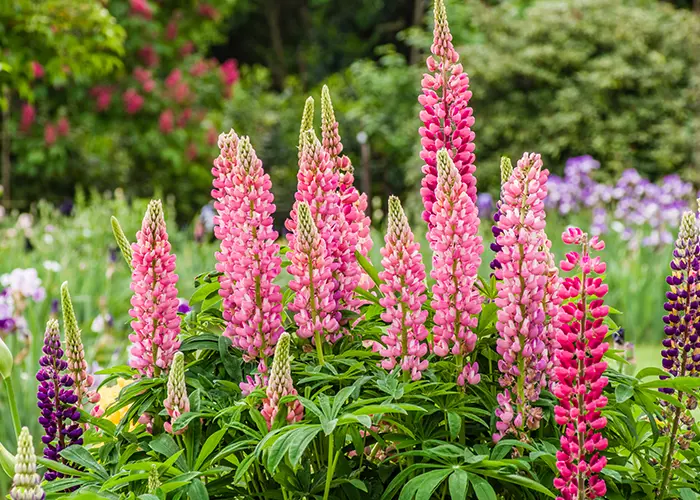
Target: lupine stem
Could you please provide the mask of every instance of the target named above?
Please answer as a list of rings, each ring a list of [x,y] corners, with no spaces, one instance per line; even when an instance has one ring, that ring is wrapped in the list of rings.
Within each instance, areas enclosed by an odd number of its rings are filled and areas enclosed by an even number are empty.
[[[15,395],[12,383],[11,378],[3,378],[3,382],[5,386],[8,395],[8,399],[10,407],[11,412],[11,416],[16,437],[18,437],[21,431],[21,424],[18,411]]]
[[[323,500],[328,500],[333,476],[335,467],[334,452],[334,436],[332,433],[329,437],[328,452],[328,466],[326,479]]]

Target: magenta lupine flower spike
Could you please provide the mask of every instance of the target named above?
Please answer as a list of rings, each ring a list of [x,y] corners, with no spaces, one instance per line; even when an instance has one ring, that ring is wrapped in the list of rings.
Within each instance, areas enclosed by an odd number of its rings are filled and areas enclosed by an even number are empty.
[[[67,282],[64,282],[61,287],[61,306],[62,310],[66,342],[66,358],[68,362],[68,372],[74,381],[75,391],[78,398],[77,405],[80,408],[84,408],[86,402],[97,403],[100,399],[99,394],[92,389],[94,379],[92,375],[88,374],[83,343],[81,337],[81,333],[78,326],[69,291]]]
[[[36,457],[32,438],[27,427],[23,427],[18,438],[18,449],[15,461],[15,468],[12,487],[10,494],[11,500],[43,500],[46,495],[40,484],[40,478],[37,472]]]
[[[289,238],[290,244],[288,272],[295,278],[288,285],[296,294],[294,300],[289,306],[290,310],[296,312],[294,319],[298,326],[297,335],[303,338],[313,338],[319,354],[319,360],[323,364],[322,345],[323,341],[333,341],[339,326],[335,313],[336,305],[333,295],[335,287],[331,269],[332,258],[326,248],[326,243],[321,237],[315,224],[308,204],[303,201],[297,204],[298,226]]]
[[[152,377],[169,368],[175,353],[179,349],[180,318],[177,313],[179,304],[176,286],[179,277],[175,272],[176,257],[171,251],[161,201],[153,199],[149,204],[140,230],[136,236],[136,242],[132,244],[133,268],[131,288],[134,294],[131,300],[132,309],[128,312],[133,319],[131,326],[135,332],[128,337],[132,343],[130,364],[143,376]]]
[[[190,406],[185,379],[184,356],[182,352],[177,352],[174,356],[171,368],[169,372],[167,386],[167,396],[163,404],[169,415],[171,420],[165,423],[164,427],[167,432],[180,435],[185,432],[186,427],[174,432],[172,427],[175,422],[182,414],[190,411]]]
[[[426,274],[419,245],[415,240],[404,211],[398,198],[392,195],[389,199],[388,225],[385,241],[385,246],[381,249],[383,270],[379,275],[383,282],[380,289],[384,296],[379,302],[385,309],[381,316],[382,320],[390,324],[381,339],[381,343],[375,343],[374,349],[384,357],[381,366],[387,370],[392,370],[398,363],[405,374],[413,380],[418,380],[428,365],[427,359],[423,359],[429,350],[426,341],[428,332],[424,324],[428,311],[421,308],[426,299]]]
[[[495,270],[496,283],[498,295],[495,301],[498,308],[496,327],[500,336],[495,347],[501,358],[497,365],[502,374],[498,382],[505,390],[498,398],[500,407],[496,411],[497,422],[494,440],[498,441],[507,434],[514,434],[517,439],[527,440],[528,430],[538,429],[543,409],[531,405],[540,397],[540,392],[546,381],[546,370],[548,362],[548,341],[545,337],[546,316],[544,299],[547,288],[547,275],[549,271],[548,242],[544,231],[545,225],[544,200],[547,194],[547,170],[542,169],[542,162],[539,154],[525,153],[502,188],[497,227],[499,231],[496,241],[499,248],[496,258],[500,265]]]
[[[466,190],[473,203],[476,203],[476,180],[473,174],[475,170],[474,135],[472,128],[474,121],[469,103],[472,94],[469,88],[469,79],[461,64],[458,64],[459,56],[453,46],[445,9],[444,0],[435,0],[434,13],[434,39],[431,49],[432,54],[427,58],[427,67],[431,74],[424,74],[421,84],[423,89],[419,101],[423,108],[420,114],[423,125],[420,130],[422,150],[420,156],[425,163],[422,168],[423,174],[421,193],[425,208],[423,218],[431,225],[430,219],[437,183],[437,153],[441,148],[446,148],[466,186]]]
[[[267,423],[269,429],[271,429],[275,419],[280,410],[280,399],[286,396],[297,395],[297,392],[293,385],[291,373],[290,336],[286,332],[281,335],[275,350],[274,357],[269,380],[266,390],[267,397],[263,401],[263,408],[261,412]],[[286,420],[290,423],[299,422],[303,419],[304,409],[301,403],[297,400],[287,404],[287,409]]]
[[[463,357],[474,350],[477,338],[471,329],[477,325],[477,316],[481,310],[482,298],[474,286],[483,251],[482,239],[478,234],[479,221],[477,208],[467,192],[468,186],[464,183],[447,151],[442,149],[437,154],[438,179],[429,235],[430,246],[433,251],[433,269],[430,276],[437,281],[433,287],[433,298],[432,305],[435,311],[434,343],[433,350],[438,356],[445,356],[451,351],[462,363]],[[466,380],[470,383],[479,383],[478,368],[467,363],[463,368],[460,381]]]
[[[220,251],[216,253],[217,262],[216,269],[222,273],[220,293],[223,298],[223,316],[227,323],[224,334],[232,339],[234,345],[243,351],[243,358],[247,361],[258,360],[260,372],[265,372],[267,368],[266,358],[272,355],[277,340],[282,332],[281,322],[282,296],[279,285],[273,283],[281,270],[277,232],[273,229],[274,197],[271,191],[271,182],[247,137],[243,137],[237,142],[235,162],[227,158],[229,143],[224,138],[221,154],[215,163],[216,177],[214,181],[217,215],[215,221],[215,235],[221,242]]]
[[[554,411],[556,423],[564,427],[560,440],[561,448],[557,453],[558,476],[554,481],[554,485],[560,492],[560,500],[592,499],[605,496],[606,483],[599,475],[606,464],[606,457],[600,454],[607,448],[608,442],[601,432],[608,422],[601,412],[607,403],[607,398],[602,394],[609,381],[603,374],[608,364],[602,359],[609,346],[604,340],[609,330],[604,321],[609,309],[602,300],[609,290],[598,275],[605,274],[606,264],[598,257],[590,256],[590,250],[601,251],[605,244],[595,236],[589,242],[587,234],[577,228],[570,228],[561,236],[565,244],[582,246],[582,252],[569,252],[559,266],[566,272],[576,269],[577,275],[564,278],[558,293],[564,302],[560,309],[559,318],[561,324],[557,337],[559,347],[555,353],[558,365],[553,372],[557,380],[552,391],[559,401]]]
[[[667,314],[663,317],[665,337],[663,341],[662,364],[668,375],[659,377],[664,380],[671,377],[684,376],[697,376],[700,371],[700,230],[695,214],[691,212],[684,212],[670,265],[672,273],[666,278],[670,290],[666,293],[667,301],[664,305]],[[686,450],[694,438],[694,418],[689,411],[697,407],[697,401],[694,396],[679,392],[677,396],[681,406],[671,405],[665,401],[660,402],[664,407],[663,418],[659,426],[662,433],[668,436],[668,445],[665,450],[663,461],[663,471],[659,498],[663,498],[672,476],[674,456],[677,449]],[[675,390],[668,388],[660,388],[661,393],[674,394]]]

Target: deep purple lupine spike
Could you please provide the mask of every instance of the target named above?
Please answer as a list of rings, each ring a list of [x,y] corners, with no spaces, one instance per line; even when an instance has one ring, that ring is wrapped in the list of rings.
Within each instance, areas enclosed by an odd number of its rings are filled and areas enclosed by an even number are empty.
[[[78,423],[81,415],[76,406],[78,398],[73,388],[74,384],[72,377],[64,373],[68,367],[68,363],[63,359],[64,353],[61,344],[58,320],[52,319],[48,321],[44,339],[43,354],[39,361],[41,367],[36,376],[39,383],[37,394],[38,401],[37,405],[41,411],[39,422],[45,430],[45,435],[41,438],[44,445],[44,458],[56,461],[64,461],[59,454],[62,450],[71,445],[83,443],[82,430]],[[44,479],[51,481],[62,476],[62,474],[48,469],[44,475]]]

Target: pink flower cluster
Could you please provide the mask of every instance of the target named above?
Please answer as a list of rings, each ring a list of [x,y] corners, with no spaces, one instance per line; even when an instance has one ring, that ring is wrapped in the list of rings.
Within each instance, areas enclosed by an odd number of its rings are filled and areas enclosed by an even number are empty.
[[[428,237],[433,254],[433,269],[430,276],[437,282],[433,285],[434,331],[434,352],[439,356],[445,356],[449,353],[462,357],[474,351],[477,338],[472,329],[477,324],[477,316],[481,310],[482,298],[475,285],[483,251],[482,239],[478,234],[479,219],[478,210],[468,193],[468,185],[464,182],[446,149],[441,149],[437,154],[438,181],[435,191],[435,201],[430,219],[431,227]],[[479,377],[474,375],[479,366],[464,364],[460,380],[478,384]]]
[[[331,343],[335,341],[339,325],[336,316],[336,303],[333,297],[335,286],[332,274],[332,257],[327,249],[326,242],[320,235],[307,202],[303,201],[296,204],[297,219],[294,232],[289,235],[290,252],[288,252],[290,263],[287,269],[294,278],[288,286],[296,293],[294,300],[289,306],[290,310],[296,312],[294,319],[298,327],[297,334],[302,338],[314,338],[318,349],[324,338]]]
[[[384,281],[379,290],[385,295],[380,300],[380,305],[386,309],[381,316],[382,320],[390,324],[381,339],[381,343],[375,343],[374,350],[379,352],[384,358],[380,366],[387,370],[391,370],[399,363],[402,370],[414,380],[420,379],[424,370],[428,367],[428,360],[424,359],[428,351],[426,340],[429,332],[424,325],[428,311],[421,308],[426,299],[426,274],[419,245],[415,240],[398,197],[391,196],[389,200],[388,227],[385,237],[385,246],[381,249],[383,270],[378,276]]]
[[[273,363],[268,384],[266,390],[267,397],[263,401],[263,408],[261,412],[267,423],[269,429],[271,429],[275,419],[281,408],[280,400],[286,396],[296,395],[297,392],[293,385],[291,373],[291,359],[289,351],[290,347],[290,336],[286,332],[281,335],[278,345],[275,350]],[[290,423],[298,422],[303,419],[304,409],[300,401],[296,400],[287,404],[287,411],[286,420]]]
[[[143,220],[142,229],[136,234],[136,242],[132,244],[132,277],[131,288],[134,294],[131,300],[132,309],[128,312],[133,319],[131,326],[135,332],[128,337],[132,343],[130,364],[143,376],[152,377],[162,371],[167,371],[179,346],[180,318],[177,313],[179,304],[176,284],[179,276],[175,272],[176,255],[172,254],[165,223],[161,200],[152,200],[149,205]]]
[[[294,283],[300,290],[312,285],[320,305],[317,314],[306,316],[304,312],[310,303],[304,292],[292,305],[298,313],[295,317],[314,327],[309,329],[300,327],[299,335],[309,338],[320,329],[324,330],[323,337],[332,344],[342,336],[338,333],[341,316],[338,304],[338,285],[337,272],[340,267],[339,251],[341,247],[340,242],[343,237],[347,238],[347,226],[339,224],[340,216],[340,202],[338,192],[338,175],[328,152],[324,149],[312,129],[305,134],[299,164],[297,192],[295,194],[296,201],[286,224],[287,229],[291,232],[288,236],[291,252],[290,261],[300,263],[310,259],[313,264],[322,267],[314,270],[318,284],[307,282],[310,271],[305,268],[290,267],[288,271],[299,278]],[[300,228],[299,212],[301,203],[307,205],[311,219],[305,228]],[[309,247],[315,237],[324,242],[322,247]],[[307,241],[298,241],[301,237]],[[312,307],[319,307],[318,303]]]
[[[435,5],[434,39],[431,49],[432,55],[427,58],[427,68],[433,74],[424,74],[421,84],[423,89],[419,101],[423,108],[419,115],[424,125],[419,130],[422,148],[420,156],[425,163],[421,169],[425,175],[422,181],[421,193],[425,207],[423,218],[431,225],[432,206],[436,198],[437,174],[437,151],[446,148],[466,186],[466,191],[474,204],[476,200],[476,180],[473,174],[475,170],[474,139],[472,110],[468,105],[472,94],[469,90],[469,79],[461,64],[458,64],[459,56],[453,46],[443,0],[436,0]]]
[[[609,445],[601,432],[608,422],[601,412],[607,403],[607,398],[602,394],[609,381],[603,374],[608,364],[602,359],[609,346],[604,341],[609,328],[603,323],[609,308],[603,304],[608,288],[599,275],[605,274],[606,266],[599,256],[591,257],[590,250],[601,251],[605,245],[597,236],[588,240],[588,235],[578,228],[570,228],[561,236],[565,244],[582,246],[582,253],[570,251],[559,265],[563,271],[577,270],[578,276],[564,278],[558,293],[564,302],[559,313],[560,328],[557,337],[559,347],[556,352],[558,366],[553,370],[556,380],[553,391],[559,402],[554,411],[556,424],[564,426],[560,441],[561,449],[557,454],[557,467],[560,475],[554,481],[555,487],[560,490],[560,500],[591,499],[604,496],[606,492],[606,484],[599,474],[606,464],[606,457],[600,454]]]
[[[243,351],[245,361],[258,360],[261,373],[266,371],[266,358],[273,354],[275,345],[283,330],[281,324],[282,296],[279,285],[273,283],[281,270],[277,232],[273,230],[274,197],[271,192],[271,182],[247,137],[239,139],[232,129],[228,134],[221,134],[219,139],[220,155],[215,161],[212,171],[214,178],[212,194],[218,214],[215,218],[215,235],[221,242],[220,251],[216,253],[217,262],[216,269],[222,273],[220,293],[224,301],[223,315],[227,323],[225,335],[232,339],[234,345]]]
[[[548,242],[544,230],[546,225],[544,203],[547,193],[548,170],[542,168],[542,161],[539,154],[525,153],[502,188],[497,226],[499,230],[496,242],[499,248],[496,258],[500,264],[495,270],[496,283],[498,294],[495,302],[498,307],[496,327],[500,336],[495,347],[501,358],[497,365],[502,374],[498,382],[505,390],[499,397],[500,408],[496,410],[497,419],[495,441],[510,433],[524,440],[523,425],[531,430],[538,429],[543,409],[531,405],[539,399],[541,389],[546,383],[546,370],[548,363],[548,342],[545,337],[546,305],[544,299],[548,281],[547,275],[549,271]]]

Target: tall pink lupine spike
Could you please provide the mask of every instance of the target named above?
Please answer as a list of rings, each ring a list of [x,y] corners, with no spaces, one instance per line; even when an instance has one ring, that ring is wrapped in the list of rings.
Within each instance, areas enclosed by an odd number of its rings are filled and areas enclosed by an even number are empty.
[[[337,257],[340,252],[341,240],[346,236],[345,225],[339,224],[340,210],[340,198],[338,192],[338,174],[328,153],[317,138],[314,131],[310,130],[306,133],[299,165],[297,190],[292,210],[285,224],[290,233],[288,236],[290,248],[294,245],[294,240],[297,236],[298,212],[300,203],[306,203],[314,225],[320,237],[324,242],[324,246],[329,258],[327,266],[331,273],[332,290],[328,305],[332,306],[334,322],[338,323],[342,318],[338,301],[340,261]],[[335,333],[326,339],[333,343],[341,337],[341,333]]]
[[[428,368],[428,361],[424,358],[429,350],[426,341],[428,332],[424,324],[429,312],[421,308],[426,299],[426,274],[419,245],[415,240],[404,211],[398,198],[392,195],[389,199],[388,225],[385,241],[385,246],[381,249],[383,270],[378,276],[384,281],[379,290],[385,295],[379,302],[385,309],[381,316],[382,320],[389,323],[386,334],[381,337],[381,343],[375,343],[374,349],[384,357],[381,366],[387,370],[392,370],[398,363],[405,374],[413,380],[420,379],[424,370]]]
[[[433,298],[432,305],[435,310],[434,344],[433,349],[438,356],[444,356],[451,352],[463,362],[463,357],[474,350],[477,338],[471,329],[477,325],[477,316],[481,310],[482,298],[475,285],[483,251],[482,239],[478,234],[479,221],[477,208],[469,196],[465,184],[446,150],[442,148],[437,154],[438,181],[435,193],[436,197],[431,218],[431,227],[428,237],[433,254],[433,269],[430,276],[437,281],[433,286]],[[478,383],[478,367],[466,364],[459,382]]]
[[[132,244],[132,264],[133,268],[131,288],[134,294],[131,300],[132,309],[128,312],[133,319],[131,326],[135,332],[128,337],[132,343],[130,364],[143,376],[152,377],[169,368],[175,353],[179,349],[180,318],[177,313],[179,304],[176,284],[179,276],[175,272],[176,256],[171,253],[161,200],[152,200],[149,204],[140,230],[136,236],[136,242]]]
[[[269,380],[266,391],[267,398],[263,401],[263,408],[261,412],[267,423],[270,430],[280,409],[280,399],[286,396],[298,394],[293,385],[291,374],[290,337],[285,331],[281,336],[275,350],[273,362]],[[290,423],[298,422],[303,419],[304,409],[300,401],[297,400],[287,404],[287,411],[286,420]]]
[[[441,148],[446,148],[467,188],[467,192],[473,203],[476,203],[476,180],[473,174],[475,170],[474,139],[475,135],[472,129],[474,121],[469,103],[472,94],[469,88],[469,79],[461,64],[458,64],[459,56],[453,46],[445,9],[444,0],[435,0],[434,9],[434,39],[431,49],[432,54],[427,58],[427,68],[432,74],[424,74],[421,84],[423,89],[418,99],[423,108],[419,115],[424,125],[419,129],[422,148],[420,156],[425,163],[422,168],[423,174],[421,193],[425,208],[423,218],[431,225],[430,219],[437,183],[437,163],[436,154]]]
[[[322,91],[322,143],[334,164],[338,177],[338,189],[340,206],[339,227],[341,234],[334,258],[338,259],[340,264],[337,274],[339,281],[339,300],[341,305],[348,309],[354,309],[357,302],[354,298],[354,291],[360,281],[362,271],[355,257],[355,250],[359,251],[362,255],[367,256],[372,244],[369,232],[371,222],[365,211],[367,205],[366,194],[360,194],[354,186],[354,170],[348,157],[342,154],[343,147],[328,87],[324,85]]]
[[[542,408],[531,406],[539,397],[546,380],[546,370],[548,363],[545,299],[551,262],[548,253],[549,242],[546,238],[544,200],[547,194],[548,171],[543,169],[540,154],[525,153],[502,188],[499,212],[497,244],[499,248],[496,258],[500,264],[495,270],[498,295],[495,302],[499,309],[496,326],[500,336],[496,349],[501,357],[497,365],[502,374],[498,382],[504,390],[498,400],[495,442],[512,433],[516,439],[528,440],[528,431],[538,429],[542,415]]]
[[[314,338],[320,362],[323,363],[323,341],[334,342],[339,328],[339,324],[336,317],[336,303],[333,296],[335,284],[332,274],[332,258],[327,250],[325,241],[321,237],[313,219],[308,203],[303,201],[296,204],[298,219],[294,233],[289,235],[290,246],[288,271],[294,278],[288,286],[296,293],[294,300],[289,306],[290,310],[296,312],[294,319],[298,326],[297,335],[302,338]]]
[[[219,213],[215,219],[215,235],[221,242],[220,251],[216,253],[217,262],[216,269],[222,273],[220,293],[224,299],[223,316],[227,323],[224,334],[232,339],[234,345],[243,351],[243,357],[246,361],[259,360],[259,371],[265,372],[268,364],[266,360],[274,351],[274,346],[283,330],[281,324],[282,296],[279,285],[273,283],[281,270],[277,232],[273,230],[274,197],[271,191],[271,182],[247,137],[238,140],[235,148],[236,156],[233,162],[226,152],[232,151],[230,139],[234,136],[230,135],[221,140],[221,154],[215,163],[216,177],[214,182],[217,200],[214,204]]]
[[[601,454],[608,447],[608,442],[601,432],[608,422],[601,412],[608,402],[603,392],[609,380],[603,375],[608,366],[603,357],[608,348],[605,338],[609,329],[604,322],[609,308],[603,304],[608,288],[599,275],[604,273],[606,266],[599,256],[591,257],[590,250],[603,250],[605,244],[595,236],[589,241],[586,233],[577,228],[569,228],[561,237],[566,244],[581,246],[582,252],[569,252],[559,266],[565,271],[576,270],[577,276],[564,278],[558,293],[564,302],[559,311],[560,328],[557,337],[559,347],[556,353],[558,365],[554,370],[555,382],[553,392],[559,401],[554,410],[556,423],[564,427],[560,440],[561,448],[557,453],[558,476],[554,481],[554,486],[560,490],[559,500],[593,499],[605,496],[606,484],[599,474],[606,465],[606,457]]]

